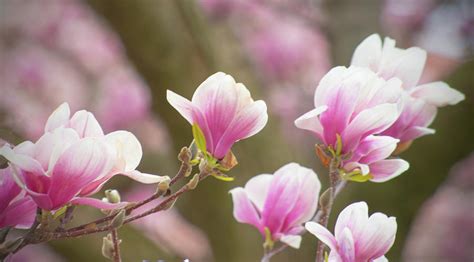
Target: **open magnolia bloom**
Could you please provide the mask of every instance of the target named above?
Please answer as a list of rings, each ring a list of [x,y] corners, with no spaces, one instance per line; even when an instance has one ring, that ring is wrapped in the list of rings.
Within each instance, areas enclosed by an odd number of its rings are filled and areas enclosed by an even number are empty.
[[[236,83],[233,77],[221,72],[212,75],[201,84],[196,90],[191,101],[169,90],[167,92],[167,101],[192,125],[197,124],[204,134],[207,146],[206,150],[217,159],[222,159],[229,151],[234,143],[240,140],[254,135],[264,128],[268,120],[267,109],[265,102],[261,100],[257,101],[253,100],[247,88],[242,83]]]
[[[254,177],[247,182],[244,188],[238,187],[231,190],[234,206],[234,216],[237,221],[255,226],[266,240],[265,244],[269,247],[273,246],[273,242],[280,241],[294,248],[299,248],[301,240],[300,233],[304,232],[303,224],[311,219],[314,215],[317,208],[319,194],[321,186],[319,179],[313,170],[301,166],[295,163],[290,163],[277,170],[273,175],[269,174],[263,174]]]
[[[321,225],[315,222],[309,222],[305,224],[305,228],[314,235],[331,249],[328,260],[330,262],[381,262],[388,261],[384,256],[392,246],[395,240],[397,225],[395,217],[388,217],[384,214],[380,213],[375,213],[368,217],[368,205],[364,202],[357,202],[348,206],[340,213],[336,222],[334,235]]]
[[[25,192],[18,186],[14,180],[11,168],[8,167],[4,169],[0,169],[0,228],[8,227],[27,228],[34,222],[36,215],[36,205],[29,196],[25,195]]]
[[[401,114],[397,121],[390,127],[381,133],[399,139],[401,143],[409,144],[413,140],[424,135],[432,134],[436,131],[428,127],[433,121],[436,115],[438,107],[457,104],[465,98],[463,94],[456,90],[449,87],[445,82],[433,82],[419,85],[419,81],[424,69],[426,58],[426,51],[417,47],[413,47],[406,49],[402,49],[395,47],[395,40],[386,37],[382,45],[381,37],[377,34],[373,34],[362,41],[356,49],[353,55],[351,65],[369,68],[379,76],[387,80],[395,77],[400,79],[405,93],[403,96],[404,102],[404,106]]]
[[[346,178],[358,181],[370,180],[376,182],[382,182],[399,175],[408,169],[408,163],[400,159],[386,159],[395,150],[398,140],[391,137],[378,135],[392,125],[399,118],[403,91],[401,87],[401,81],[395,78],[384,80],[367,68],[353,67],[335,67],[324,76],[317,87],[314,98],[315,109],[312,110],[295,120],[295,125],[299,128],[312,131],[323,144],[326,150],[332,153],[332,157],[338,157],[341,161],[340,165],[346,175]]]
[[[46,124],[44,135],[40,137],[36,143],[26,141],[12,148],[6,145],[0,149],[0,155],[4,156],[10,163],[17,182],[24,188],[40,208],[48,210],[56,210],[67,204],[82,204],[94,206],[100,208],[112,208],[117,206],[99,200],[86,197],[96,192],[113,176],[119,174],[125,175],[142,183],[157,183],[168,178],[139,172],[135,170],[141,160],[142,152],[140,143],[132,133],[125,131],[116,131],[105,135],[96,119],[91,113],[84,110],[76,112],[70,119],[70,110],[68,104],[64,103],[52,113]]]

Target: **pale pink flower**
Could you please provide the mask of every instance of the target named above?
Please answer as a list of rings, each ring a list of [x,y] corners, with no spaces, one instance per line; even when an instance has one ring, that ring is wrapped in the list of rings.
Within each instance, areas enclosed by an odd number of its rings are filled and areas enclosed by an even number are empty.
[[[35,143],[26,141],[13,148],[5,146],[0,149],[0,153],[10,162],[19,184],[23,186],[39,207],[49,210],[55,210],[69,203],[90,205],[102,208],[113,207],[102,201],[86,197],[100,190],[103,184],[116,174],[122,174],[143,183],[159,183],[164,177],[141,173],[135,170],[141,160],[142,154],[141,145],[134,135],[126,131],[116,131],[105,135],[96,119],[91,113],[84,110],[76,112],[71,118],[68,104],[64,103],[53,112],[46,123],[44,135]]]
[[[340,213],[336,222],[334,235],[321,225],[315,222],[309,222],[305,224],[306,229],[314,235],[331,249],[329,256],[329,262],[379,262],[388,261],[384,255],[389,251],[395,240],[397,225],[395,217],[388,217],[384,214],[380,213],[375,213],[368,217],[368,205],[364,202],[357,202],[348,206]]]
[[[379,35],[373,34],[365,39],[355,50],[353,55],[351,64],[356,66],[367,67],[381,77],[387,80],[395,77],[400,79],[405,93],[403,96],[404,102],[404,106],[401,114],[398,120],[389,128],[381,133],[401,140],[399,142],[408,142],[421,136],[434,133],[435,131],[428,127],[432,122],[436,115],[438,107],[442,107],[448,105],[455,105],[464,99],[464,95],[458,91],[449,87],[445,82],[433,82],[419,85],[419,81],[425,65],[426,59],[426,51],[417,47],[413,47],[406,49],[402,49],[395,47],[395,40],[386,37],[383,44]]]
[[[395,149],[398,140],[384,136],[376,136],[393,124],[399,116],[400,103],[402,92],[400,79],[392,78],[387,81],[379,77],[369,69],[356,67],[335,67],[323,77],[316,90],[314,98],[315,108],[297,119],[294,124],[299,128],[313,132],[325,146],[334,150],[340,147],[342,155],[351,157],[343,159],[343,167],[347,173],[358,168],[364,176],[370,173],[373,182],[382,182],[398,175],[408,169],[408,163],[400,159],[386,159]],[[338,144],[338,135],[341,139]]]
[[[266,103],[261,100],[255,101],[252,99],[249,91],[242,83],[236,83],[233,77],[222,72],[218,72],[207,79],[196,89],[191,101],[169,90],[167,92],[167,101],[191,124],[197,124],[203,132],[207,143],[207,151],[218,159],[223,158],[227,153],[235,142],[254,135],[260,131],[266,124],[268,119]]]
[[[255,226],[265,238],[266,236],[266,227],[271,235],[271,241],[281,241],[295,248],[299,248],[301,237],[300,235],[304,229],[302,225],[313,217],[317,208],[319,192],[321,187],[320,182],[316,174],[313,170],[303,167],[295,163],[290,163],[277,170],[273,175],[266,174],[259,175],[254,177],[247,182],[244,188],[238,187],[231,190],[234,206],[234,216],[237,221]]]
[[[27,228],[34,222],[36,214],[36,206],[30,197],[25,195],[25,192],[15,183],[11,169],[12,168],[8,167],[4,169],[0,169],[0,228],[8,227]]]

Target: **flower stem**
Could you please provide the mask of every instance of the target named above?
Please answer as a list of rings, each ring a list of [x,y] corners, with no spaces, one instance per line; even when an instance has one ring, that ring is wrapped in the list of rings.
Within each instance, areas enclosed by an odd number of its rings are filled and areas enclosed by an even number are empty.
[[[332,158],[329,167],[330,193],[329,198],[327,202],[324,206],[320,204],[320,209],[317,215],[319,224],[325,227],[327,227],[328,222],[330,214],[334,201],[334,200],[337,195],[342,189],[345,184],[341,180],[338,169],[339,165],[339,160],[336,158]],[[317,246],[316,258],[316,262],[324,262],[324,249],[325,245],[319,240]]]
[[[117,229],[113,229],[111,232],[112,236],[113,246],[114,250],[113,255],[113,261],[116,262],[120,262],[122,261],[120,253],[120,248],[119,246],[120,242],[120,238],[119,240]]]
[[[281,246],[270,251],[265,251],[264,255],[261,260],[261,262],[270,262],[271,258],[275,255],[281,252],[287,248],[289,246],[285,245],[281,245]]]

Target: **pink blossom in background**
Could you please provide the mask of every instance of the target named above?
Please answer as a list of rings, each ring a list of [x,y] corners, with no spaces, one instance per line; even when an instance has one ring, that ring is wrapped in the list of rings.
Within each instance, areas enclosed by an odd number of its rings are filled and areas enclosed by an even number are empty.
[[[231,190],[234,207],[234,217],[238,222],[250,224],[257,228],[264,238],[266,237],[265,229],[267,228],[271,234],[272,241],[280,241],[289,245],[294,248],[299,248],[301,240],[300,234],[304,231],[303,224],[311,219],[317,210],[319,192],[321,187],[318,177],[313,170],[303,167],[295,163],[290,163],[277,170],[273,175],[269,174],[264,174],[256,176],[249,180],[244,187],[238,187]]]
[[[387,81],[379,77],[367,68],[353,67],[335,67],[324,76],[317,87],[314,97],[314,109],[295,120],[295,124],[298,128],[311,131],[325,145],[335,150],[338,146],[337,137],[340,136],[342,145],[340,154],[351,156],[341,164],[347,173],[359,169],[363,176],[370,174],[372,182],[383,182],[399,175],[408,169],[409,165],[406,161],[399,159],[387,159],[395,149],[398,140],[388,136],[376,136],[393,124],[398,118],[400,114],[402,90],[400,80],[393,78]]]
[[[306,229],[330,248],[329,262],[364,262],[368,261],[375,262],[381,262],[388,261],[384,256],[389,250],[394,242],[397,229],[397,223],[395,217],[388,217],[384,214],[380,213],[375,213],[368,217],[368,205],[364,202],[357,202],[346,207],[339,215],[335,226],[334,235],[321,225],[315,222],[309,222],[305,224]]]
[[[421,136],[434,133],[433,129],[428,128],[434,119],[437,112],[437,108],[449,105],[454,105],[465,99],[464,95],[458,91],[449,87],[445,82],[433,82],[420,85],[418,84],[424,68],[426,59],[426,52],[420,48],[414,47],[407,49],[402,49],[395,47],[395,40],[386,37],[383,44],[379,35],[373,34],[365,39],[356,49],[353,55],[351,64],[356,66],[367,67],[381,77],[387,80],[395,77],[401,80],[404,91],[403,100],[404,107],[400,116],[396,122],[381,134],[400,139],[401,142],[409,142]]]
[[[40,208],[48,210],[56,210],[69,203],[90,205],[100,208],[112,208],[116,206],[86,196],[96,193],[102,186],[106,182],[117,174],[125,175],[142,183],[158,183],[167,177],[165,177],[142,173],[136,170],[142,156],[142,149],[140,143],[132,133],[125,131],[116,131],[106,135],[92,113],[82,110],[71,116],[68,104],[64,103],[53,112],[46,123],[44,133],[36,143],[26,141],[12,148],[5,144],[0,150],[0,155],[4,156],[12,165],[12,170],[17,173],[18,181]]]
[[[205,233],[200,229],[188,221],[180,214],[176,208],[173,208],[168,210],[155,213],[132,222],[132,226],[143,232],[145,236],[155,243],[161,249],[167,252],[182,258],[187,258],[191,261],[208,261],[212,260],[212,250],[208,239]],[[125,194],[125,198],[130,201],[139,201],[144,199],[153,194],[153,187],[137,186],[129,192]],[[143,206],[133,211],[137,213],[145,211],[159,204],[160,198]]]
[[[30,197],[25,195],[25,192],[18,186],[14,180],[11,168],[9,167],[0,170],[0,228],[8,227],[27,228],[35,221],[37,207]]]
[[[243,50],[254,67],[269,97],[277,97],[284,93],[290,95],[290,99],[280,99],[276,98],[270,100],[272,113],[280,117],[283,131],[287,133],[289,138],[294,139],[298,138],[292,130],[292,122],[299,112],[311,103],[308,95],[314,91],[314,86],[329,69],[331,64],[329,45],[327,38],[321,29],[324,20],[318,4],[300,1],[265,1],[231,0],[227,1],[201,0],[201,6],[213,18],[216,23],[223,20],[230,26],[240,42]],[[296,96],[299,100],[295,106],[293,102]]]
[[[474,153],[470,153],[466,158],[455,165],[451,170],[446,180],[426,202],[422,206],[418,211],[407,238],[404,244],[403,255],[403,261],[474,261],[474,251],[471,244],[474,243],[474,215],[473,208],[474,186]]]
[[[228,152],[234,143],[242,139],[252,136],[261,131],[266,124],[268,119],[266,103],[262,100],[254,101],[251,96],[247,88],[241,83],[236,83],[233,77],[222,72],[218,72],[206,79],[196,90],[191,101],[169,90],[167,92],[167,101],[191,124],[198,124],[205,136],[207,145],[207,151],[218,159],[222,159]]]
[[[169,140],[166,128],[151,111],[151,96],[149,88],[128,62],[119,39],[91,9],[81,1],[72,0],[32,1],[20,0],[1,2],[2,18],[0,22],[0,32],[2,36],[0,44],[0,76],[3,81],[1,88],[3,95],[0,99],[0,110],[3,116],[4,125],[13,129],[21,135],[31,139],[36,139],[42,134],[43,124],[49,114],[58,104],[67,101],[73,109],[86,108],[95,114],[102,123],[104,130],[125,129],[146,130],[138,133],[139,138],[152,143],[144,143],[147,149],[164,154],[169,148]]]
[[[62,257],[46,244],[37,244],[33,245],[29,245],[25,247],[18,252],[11,256],[7,257],[6,262],[28,262],[32,261],[37,262],[66,262],[67,260]]]

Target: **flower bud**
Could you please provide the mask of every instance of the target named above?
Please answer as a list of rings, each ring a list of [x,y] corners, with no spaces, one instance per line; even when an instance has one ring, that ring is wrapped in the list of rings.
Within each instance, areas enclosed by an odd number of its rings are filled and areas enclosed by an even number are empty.
[[[124,209],[123,209],[112,219],[111,224],[111,226],[114,228],[118,228],[122,226],[126,215]]]
[[[113,259],[114,255],[114,246],[111,234],[109,234],[105,237],[103,237],[102,250],[102,254],[105,258],[109,259]]]
[[[329,188],[321,194],[319,202],[321,206],[322,207],[324,208],[329,206],[330,204],[333,193],[333,188],[331,187]]]
[[[192,190],[196,188],[199,182],[199,176],[200,176],[199,174],[195,174],[193,177],[187,184],[188,189],[191,189]]]
[[[171,180],[169,177],[165,177],[162,181],[158,183],[157,189],[157,193],[159,193],[161,195],[165,194],[169,188]]]
[[[186,148],[188,147],[183,147],[178,155],[178,159],[182,162],[185,163],[189,163],[189,162],[191,159],[192,155],[190,149]]]
[[[113,189],[107,189],[109,190],[105,190],[105,194],[106,198],[109,203],[113,203],[114,204],[119,203],[121,202],[121,198],[119,192],[117,190]]]

